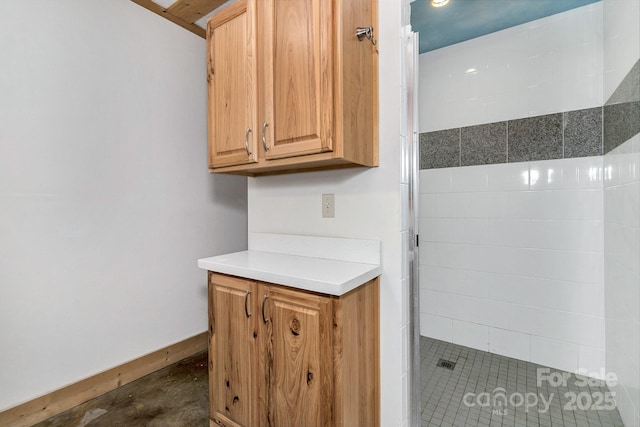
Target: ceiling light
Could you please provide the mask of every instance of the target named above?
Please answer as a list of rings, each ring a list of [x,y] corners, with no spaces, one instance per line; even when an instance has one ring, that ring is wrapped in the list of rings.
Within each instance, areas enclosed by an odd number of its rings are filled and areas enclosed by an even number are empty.
[[[431,0],[430,3],[432,7],[441,7],[446,5],[447,3],[448,5],[449,0]]]
[[[470,68],[465,71],[466,74],[475,74],[477,71],[477,69],[475,68]]]

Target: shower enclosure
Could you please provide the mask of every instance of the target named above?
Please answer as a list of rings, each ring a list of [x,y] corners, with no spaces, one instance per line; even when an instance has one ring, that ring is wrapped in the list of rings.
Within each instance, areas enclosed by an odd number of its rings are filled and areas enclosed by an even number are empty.
[[[420,55],[419,142],[420,313],[422,354],[421,415],[422,425],[497,422],[525,425],[547,422],[563,425],[612,425],[640,426],[640,31],[640,3],[636,0],[604,0]]]

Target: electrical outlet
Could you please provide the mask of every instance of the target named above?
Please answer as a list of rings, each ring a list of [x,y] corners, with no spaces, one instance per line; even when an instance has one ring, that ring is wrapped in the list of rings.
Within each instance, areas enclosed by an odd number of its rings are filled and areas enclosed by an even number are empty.
[[[335,218],[335,198],[334,194],[322,194],[322,218]]]

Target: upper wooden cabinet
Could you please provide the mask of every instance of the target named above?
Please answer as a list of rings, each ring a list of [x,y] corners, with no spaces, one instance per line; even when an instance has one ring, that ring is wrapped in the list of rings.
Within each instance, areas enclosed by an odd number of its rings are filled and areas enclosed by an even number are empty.
[[[256,45],[255,36],[255,12],[252,2],[242,1],[215,14],[208,22],[208,47],[207,51],[208,77],[209,118],[218,117],[222,119],[208,121],[209,144],[209,167],[213,168],[257,162],[258,156],[257,144],[258,110]]]
[[[209,169],[215,172],[255,175],[356,166],[378,166],[378,68],[376,47],[367,37],[360,40],[356,35],[357,27],[377,26],[376,0],[239,0],[215,14],[209,19],[207,35],[209,66]]]

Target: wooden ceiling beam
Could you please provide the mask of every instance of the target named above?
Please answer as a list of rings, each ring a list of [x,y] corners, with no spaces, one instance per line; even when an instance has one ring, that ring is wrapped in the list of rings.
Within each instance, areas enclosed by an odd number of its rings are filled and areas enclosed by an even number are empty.
[[[227,1],[228,0],[178,0],[170,6],[166,11],[170,14],[176,16],[185,21],[190,22],[194,22],[206,15]]]
[[[166,9],[150,0],[130,0],[135,3],[167,19],[176,24],[201,37],[206,39],[206,30],[196,25],[192,22],[189,22],[177,16],[168,13],[168,9]]]

